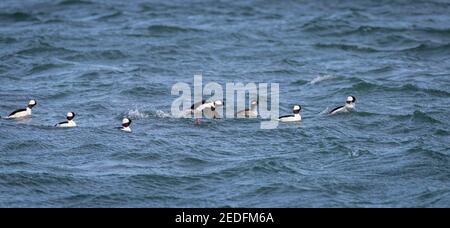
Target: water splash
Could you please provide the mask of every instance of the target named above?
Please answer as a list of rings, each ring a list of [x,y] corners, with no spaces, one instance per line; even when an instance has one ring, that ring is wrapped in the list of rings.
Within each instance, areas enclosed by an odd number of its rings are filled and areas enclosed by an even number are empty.
[[[165,113],[165,112],[161,110],[157,110],[155,113],[156,117],[161,118],[171,118],[172,116],[171,114],[167,113]]]
[[[146,113],[142,111],[141,112],[138,108],[134,108],[136,109],[129,110],[127,114],[128,117],[134,119],[145,119],[149,117],[150,116]]]

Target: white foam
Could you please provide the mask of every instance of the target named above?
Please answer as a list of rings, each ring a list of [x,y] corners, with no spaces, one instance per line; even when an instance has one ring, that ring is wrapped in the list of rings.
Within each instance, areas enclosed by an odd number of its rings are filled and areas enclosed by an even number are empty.
[[[322,81],[327,80],[334,78],[334,76],[332,75],[325,75],[321,76],[318,76],[312,80],[310,82],[311,85],[313,85],[317,83]]]
[[[157,110],[156,113],[155,113],[158,118],[168,118],[172,117],[170,114],[166,113],[165,112],[161,110]]]
[[[128,117],[132,119],[144,119],[149,117],[149,115],[143,112],[141,112],[138,108],[134,108],[136,109],[129,110],[127,114]]]

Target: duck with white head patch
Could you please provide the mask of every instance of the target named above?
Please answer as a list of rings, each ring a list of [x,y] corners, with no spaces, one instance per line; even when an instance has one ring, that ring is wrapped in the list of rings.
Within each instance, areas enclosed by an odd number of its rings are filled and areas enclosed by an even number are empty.
[[[348,98],[347,96],[346,104],[342,106],[337,107],[330,111],[329,114],[329,115],[333,115],[335,114],[348,112],[353,109],[355,108],[356,98],[353,96],[349,96]]]
[[[303,108],[299,105],[294,105],[293,110],[293,115],[288,115],[279,117],[279,121],[282,122],[298,122],[302,120],[302,118],[300,114],[300,112],[302,109]]]
[[[74,112],[71,112],[67,113],[67,121],[62,122],[55,125],[56,127],[63,128],[70,128],[75,127],[77,126],[74,120],[75,116],[75,114]]]
[[[32,115],[32,111],[33,107],[37,105],[37,104],[36,100],[30,100],[27,107],[24,109],[20,109],[13,112],[5,119],[17,119],[31,117]]]
[[[130,133],[132,132],[130,126],[132,122],[132,120],[128,118],[123,118],[122,123],[122,128],[121,126],[120,130],[125,132]]]
[[[258,104],[259,104],[257,100],[252,100],[251,104],[251,108],[250,109],[246,109],[237,113],[237,117],[244,118],[254,118],[258,117]]]
[[[223,102],[219,100],[217,100],[213,102],[206,102],[200,105],[194,109],[193,113],[197,115],[202,115],[203,113],[203,111],[209,111],[213,114],[212,117],[213,119],[219,118],[217,112],[215,111],[217,107],[223,106]],[[196,118],[195,122],[196,124],[200,124],[201,123],[200,118]]]

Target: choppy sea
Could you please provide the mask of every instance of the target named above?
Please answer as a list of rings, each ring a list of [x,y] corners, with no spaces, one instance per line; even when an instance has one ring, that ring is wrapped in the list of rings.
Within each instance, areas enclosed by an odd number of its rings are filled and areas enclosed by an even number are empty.
[[[66,0],[62,1],[4,0],[0,2],[0,115],[5,116],[16,109],[25,107],[30,98],[39,102],[33,110],[33,117],[26,121],[0,120],[0,207],[450,207],[450,2],[441,0],[357,1],[180,1],[112,1]],[[172,87],[177,82],[191,83],[196,72],[202,72],[204,82],[280,83],[280,114],[289,114],[293,104],[301,104],[303,119],[300,125],[283,124],[272,130],[260,130],[260,120],[241,120],[231,119],[207,120],[198,126],[190,119],[179,119],[171,117]],[[344,102],[348,94],[358,97],[356,111],[330,117],[322,113]],[[53,125],[63,120],[68,111],[76,111],[78,128],[57,130]],[[133,134],[125,134],[115,129],[125,115],[133,119]]]

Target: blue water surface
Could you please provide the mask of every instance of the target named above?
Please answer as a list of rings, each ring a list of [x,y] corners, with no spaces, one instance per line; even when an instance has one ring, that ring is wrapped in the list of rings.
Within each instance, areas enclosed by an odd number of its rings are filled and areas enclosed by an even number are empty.
[[[0,207],[450,207],[450,2],[442,0],[356,1],[114,1],[67,0],[63,1],[3,0],[0,4],[0,115],[5,116],[34,98],[39,102],[33,111],[33,118],[26,121],[0,120]],[[198,127],[189,119],[174,119],[169,111],[176,96],[171,96],[171,87],[178,82],[192,83],[194,74],[202,72],[204,82],[280,83],[280,114],[289,114],[293,104],[302,104],[303,120],[300,125],[282,125],[272,130],[260,130],[260,120],[208,120]],[[354,112],[330,117],[322,113],[344,102],[349,94],[357,97],[357,108]],[[77,112],[77,129],[57,129],[52,126],[63,120],[68,111]],[[125,115],[134,120],[132,134],[125,134],[115,129]]]

